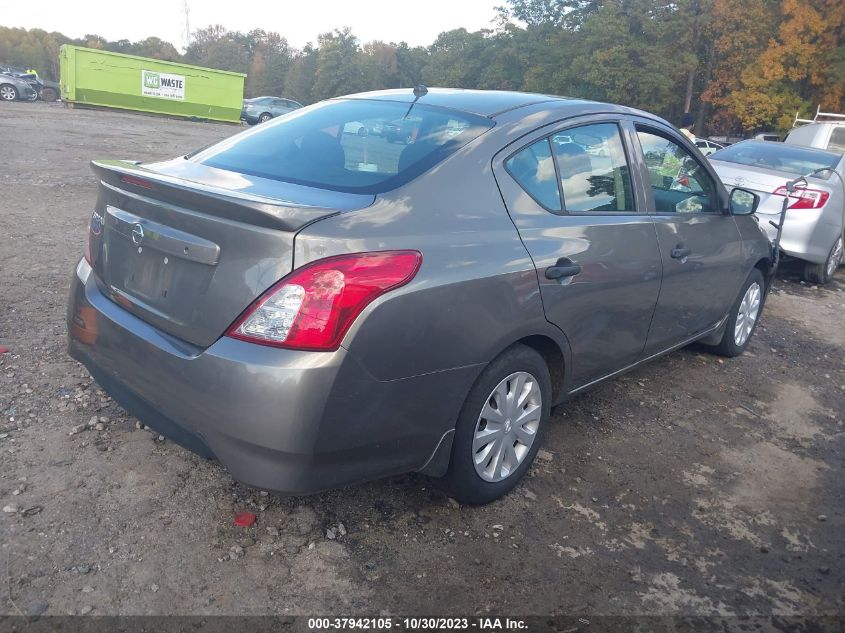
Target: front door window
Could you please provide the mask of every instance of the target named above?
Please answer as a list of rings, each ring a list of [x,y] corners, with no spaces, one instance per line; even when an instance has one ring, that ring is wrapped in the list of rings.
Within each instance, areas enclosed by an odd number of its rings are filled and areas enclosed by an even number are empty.
[[[655,203],[656,213],[720,213],[716,185],[699,162],[684,147],[665,137],[652,132],[638,129],[637,133],[648,169],[649,179]]]

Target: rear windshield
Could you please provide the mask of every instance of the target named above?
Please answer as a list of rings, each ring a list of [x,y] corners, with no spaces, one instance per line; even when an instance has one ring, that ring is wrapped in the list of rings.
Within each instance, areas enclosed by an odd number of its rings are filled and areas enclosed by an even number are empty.
[[[216,144],[193,155],[189,159],[209,166],[239,173],[322,188],[354,193],[377,194],[402,185],[430,168],[463,145],[493,126],[490,119],[466,113],[416,103],[409,111],[409,103],[352,99],[328,101],[297,110]]]
[[[835,168],[841,157],[835,154],[825,151],[798,147],[782,143],[768,142],[745,142],[735,144],[711,154],[710,159],[777,170],[799,175],[805,175],[822,168]],[[820,174],[821,179],[827,178],[830,174]]]

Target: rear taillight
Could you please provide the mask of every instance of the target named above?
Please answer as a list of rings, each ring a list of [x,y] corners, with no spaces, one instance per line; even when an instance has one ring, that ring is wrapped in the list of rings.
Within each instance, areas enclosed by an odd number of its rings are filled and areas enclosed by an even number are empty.
[[[368,304],[385,293],[408,283],[415,275],[421,265],[422,255],[416,251],[389,251],[338,256],[316,261],[295,271],[269,289],[250,306],[227,331],[227,336],[251,342],[278,347],[308,350],[332,350],[337,348],[352,323]]]
[[[790,194],[784,185],[773,192],[776,195],[787,196],[794,201],[787,207],[790,209],[817,209],[823,207],[831,195],[827,192],[813,189],[803,188],[797,188],[794,192]]]
[[[99,239],[102,234],[104,223],[103,216],[96,211],[93,211],[89,225],[89,229],[88,238],[86,242],[86,248],[84,257],[88,264],[93,266],[93,253],[96,249],[94,244],[92,242]]]

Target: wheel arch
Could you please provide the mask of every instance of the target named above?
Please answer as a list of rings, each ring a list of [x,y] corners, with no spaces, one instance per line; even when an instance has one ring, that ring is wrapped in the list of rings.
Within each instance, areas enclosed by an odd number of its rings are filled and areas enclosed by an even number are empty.
[[[759,269],[761,273],[768,284],[769,280],[772,275],[772,262],[771,258],[767,257],[762,257],[755,263],[754,268]]]
[[[562,399],[565,392],[567,360],[564,351],[559,343],[547,335],[539,334],[525,336],[514,342],[514,345],[519,344],[525,345],[540,354],[544,360],[549,370],[553,392],[552,397],[552,404],[556,404]]]

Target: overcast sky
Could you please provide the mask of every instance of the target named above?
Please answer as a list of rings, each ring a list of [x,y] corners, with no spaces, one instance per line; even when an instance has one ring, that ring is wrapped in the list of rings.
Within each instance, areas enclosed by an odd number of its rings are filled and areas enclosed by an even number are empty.
[[[292,45],[300,49],[307,41],[315,42],[318,34],[348,25],[361,42],[378,39],[386,41],[405,41],[412,45],[429,45],[441,31],[462,27],[471,31],[491,27],[497,5],[505,4],[504,0],[426,0],[411,2],[400,0],[275,0],[234,1],[230,0],[188,0],[191,30],[218,23],[231,30],[247,31],[253,28],[279,32]],[[129,2],[118,0],[0,0],[0,25],[12,27],[37,28],[61,32],[70,37],[79,37],[91,33],[100,35],[109,40],[128,39],[134,41],[153,35],[172,43],[180,50],[184,45],[185,21],[182,0],[148,0]]]

